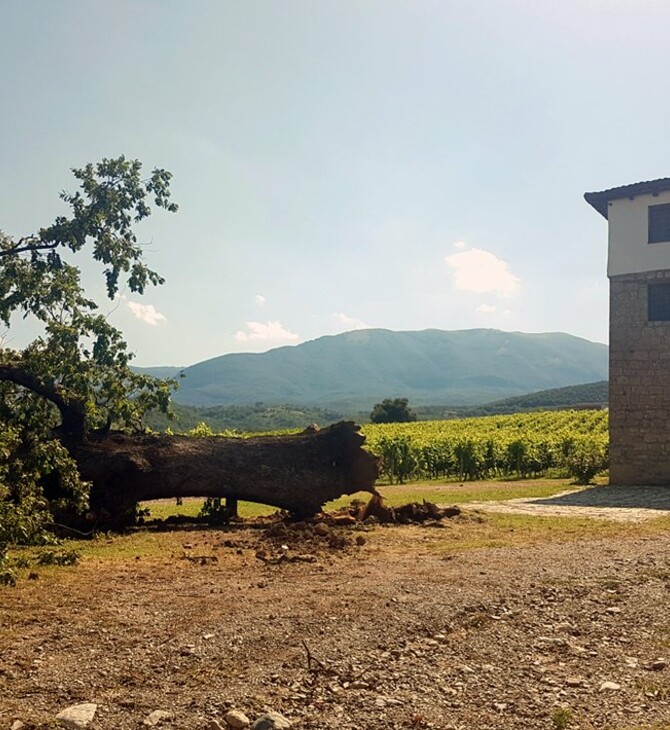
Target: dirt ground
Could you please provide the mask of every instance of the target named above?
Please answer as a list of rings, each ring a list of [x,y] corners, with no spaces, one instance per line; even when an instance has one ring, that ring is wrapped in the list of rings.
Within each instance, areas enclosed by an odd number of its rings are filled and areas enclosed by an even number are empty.
[[[670,579],[670,535],[530,546],[449,551],[443,545],[450,527],[376,526],[371,528],[338,528],[332,535],[306,541],[294,531],[263,537],[259,529],[197,530],[161,534],[161,553],[113,560],[88,557],[78,567],[41,570],[40,577],[0,591],[0,728],[10,728],[17,719],[29,727],[48,727],[59,710],[81,701],[98,704],[91,730],[140,728],[153,710],[167,711],[161,728],[204,729],[234,707],[253,719],[267,709],[282,713],[296,729],[475,728],[601,728],[611,730],[670,727]]]

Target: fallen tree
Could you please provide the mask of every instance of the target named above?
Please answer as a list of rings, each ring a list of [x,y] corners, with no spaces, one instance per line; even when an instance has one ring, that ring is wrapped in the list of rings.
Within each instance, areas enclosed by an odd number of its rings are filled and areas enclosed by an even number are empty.
[[[182,497],[207,497],[226,498],[233,503],[238,499],[271,505],[304,517],[318,512],[325,503],[342,495],[362,491],[375,493],[374,484],[378,474],[377,458],[362,448],[365,438],[353,422],[342,422],[321,430],[313,429],[290,435],[243,438],[179,436],[159,434],[111,434],[92,437],[73,448],[72,452],[83,479],[91,482],[89,520],[105,527],[121,527],[131,519],[137,502],[156,499]]]
[[[359,490],[372,491],[377,471],[376,459],[361,448],[364,438],[351,422],[289,436],[250,439],[196,438],[145,434],[141,416],[150,409],[168,412],[174,381],[162,381],[134,372],[125,340],[83,288],[76,255],[88,246],[92,259],[102,265],[107,297],[121,302],[120,289],[140,296],[148,285],[163,284],[163,279],[146,265],[133,227],[151,214],[151,206],[174,212],[178,207],[170,201],[170,173],[158,168],[143,180],[140,162],[119,157],[73,170],[81,190],[60,195],[71,210],[37,232],[15,239],[0,231],[0,321],[6,329],[0,342],[0,564],[5,543],[43,540],[45,526],[59,521],[71,525],[88,514],[88,527],[123,527],[133,518],[137,502],[155,498],[194,496],[226,498],[234,511],[237,498],[269,504],[306,516],[318,510],[327,500]],[[22,350],[6,346],[13,325],[29,317],[40,334]]]

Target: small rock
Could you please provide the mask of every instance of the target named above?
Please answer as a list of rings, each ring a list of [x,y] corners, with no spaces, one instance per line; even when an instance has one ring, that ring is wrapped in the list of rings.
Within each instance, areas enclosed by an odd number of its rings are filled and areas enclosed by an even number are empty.
[[[314,528],[314,533],[319,536],[325,537],[330,535],[330,530],[328,526],[323,523],[317,523]]]
[[[614,682],[610,681],[604,681],[600,686],[600,691],[616,691],[621,689],[620,685]]]
[[[657,659],[649,664],[647,667],[650,671],[661,671],[667,667],[667,661],[663,659]]]
[[[216,637],[214,633],[207,633],[202,635],[203,640],[210,640]]]
[[[232,709],[223,717],[229,727],[236,729],[248,728],[251,724],[249,718],[241,711]]]
[[[616,614],[621,613],[621,608],[617,607],[609,607],[605,610],[609,613]]]
[[[632,668],[636,668],[638,665],[639,661],[637,657],[625,657],[625,662],[628,667]]]
[[[171,720],[173,717],[173,713],[168,711],[162,710],[156,710],[151,713],[143,720],[143,724],[147,726],[154,727],[167,720]]]
[[[362,546],[366,544],[366,539],[363,535],[358,535],[355,540],[357,546]]]
[[[566,685],[569,687],[578,687],[582,686],[583,682],[583,680],[579,677],[568,677],[566,681]]]
[[[225,730],[224,726],[217,720],[215,719],[211,719],[213,720],[210,720],[207,726],[207,730]]]
[[[91,703],[83,703],[68,707],[56,715],[56,718],[62,726],[76,730],[87,727],[93,719],[97,710],[97,704]]]
[[[287,730],[292,727],[289,720],[279,713],[271,711],[263,715],[256,720],[251,727],[251,730]]]
[[[16,720],[11,726],[11,730],[23,730],[28,727],[22,721],[18,720]]]
[[[291,562],[313,563],[317,561],[317,557],[315,555],[307,553],[303,553],[305,554],[300,554],[291,556]]]

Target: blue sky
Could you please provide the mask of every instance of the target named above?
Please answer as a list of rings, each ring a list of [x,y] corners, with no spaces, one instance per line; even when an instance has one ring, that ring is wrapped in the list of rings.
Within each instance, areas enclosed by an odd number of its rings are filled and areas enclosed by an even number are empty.
[[[669,4],[663,0],[442,0],[190,0],[0,0],[0,140],[0,229],[18,238],[50,222],[62,209],[57,192],[75,187],[69,168],[120,154],[171,170],[178,215],[156,214],[140,230],[149,262],[168,279],[165,286],[102,307],[124,331],[140,365],[185,365],[228,352],[265,350],[363,326],[403,329],[491,327],[525,331],[562,331],[607,342],[606,222],[582,200],[583,192],[670,175]],[[9,344],[20,344],[31,331],[20,323],[10,332]],[[93,292],[99,289],[93,268],[85,266]]]

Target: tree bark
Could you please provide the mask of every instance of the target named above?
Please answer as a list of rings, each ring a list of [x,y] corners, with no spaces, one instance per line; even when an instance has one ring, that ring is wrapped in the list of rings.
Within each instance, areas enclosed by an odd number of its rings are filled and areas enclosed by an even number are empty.
[[[375,494],[374,483],[378,476],[378,459],[362,448],[365,438],[352,422],[342,422],[321,430],[307,430],[295,435],[242,438],[212,437],[201,438],[158,434],[128,435],[116,433],[94,437],[71,450],[83,478],[91,483],[90,516],[98,525],[111,528],[123,527],[138,502],[153,499],[184,497],[219,497],[234,500],[238,499],[272,505],[304,517],[318,512],[325,503],[342,495],[364,490]]]

